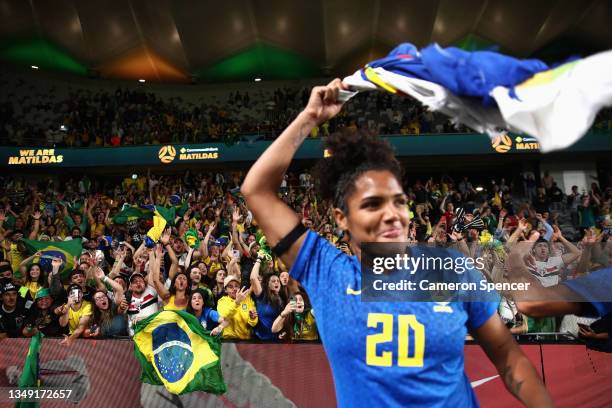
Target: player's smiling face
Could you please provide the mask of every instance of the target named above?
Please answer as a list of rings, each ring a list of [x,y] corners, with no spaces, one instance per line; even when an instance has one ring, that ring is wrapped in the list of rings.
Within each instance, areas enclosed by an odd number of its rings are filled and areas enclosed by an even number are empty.
[[[364,173],[355,180],[353,192],[346,197],[348,210],[347,214],[336,208],[335,215],[339,226],[344,230],[349,230],[352,244],[357,248],[362,242],[406,242],[408,233],[409,218],[407,204],[407,198],[398,180],[391,172],[384,170],[371,170]]]

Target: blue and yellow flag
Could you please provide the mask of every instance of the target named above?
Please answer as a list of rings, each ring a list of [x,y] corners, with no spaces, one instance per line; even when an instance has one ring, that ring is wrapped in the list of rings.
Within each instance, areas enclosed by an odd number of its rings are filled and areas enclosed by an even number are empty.
[[[63,279],[67,277],[74,267],[74,258],[80,256],[82,252],[82,239],[75,239],[67,241],[56,242],[50,241],[40,241],[24,239],[23,242],[24,242],[29,253],[34,254],[37,252],[42,252],[42,256],[34,261],[40,263],[42,268],[46,273],[52,270],[52,265],[51,263],[53,258],[60,258],[63,263],[63,267],[60,273],[60,277]]]
[[[135,354],[142,367],[141,382],[155,385],[164,385],[169,392],[177,395],[197,391],[202,391],[215,394],[223,394],[228,390],[223,378],[220,362],[220,339],[211,336],[204,330],[196,317],[184,311],[161,311],[137,323],[134,336]]]

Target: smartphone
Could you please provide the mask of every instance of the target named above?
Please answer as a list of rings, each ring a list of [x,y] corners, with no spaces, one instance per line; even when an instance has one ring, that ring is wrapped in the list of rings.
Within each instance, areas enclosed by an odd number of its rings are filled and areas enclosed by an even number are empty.
[[[75,303],[79,303],[79,290],[77,289],[72,289],[70,295],[73,299],[74,299]]]
[[[235,258],[239,258],[240,256],[240,251],[239,251],[235,249],[233,250],[232,251],[233,257]]]

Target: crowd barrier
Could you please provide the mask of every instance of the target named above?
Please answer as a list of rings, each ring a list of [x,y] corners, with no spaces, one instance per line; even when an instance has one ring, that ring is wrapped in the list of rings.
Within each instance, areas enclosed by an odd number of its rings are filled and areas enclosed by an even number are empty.
[[[43,386],[73,388],[70,401],[44,400],[40,407],[72,407],[76,405],[88,407],[145,407],[149,408],[204,407],[335,407],[336,403],[332,376],[322,344],[274,344],[224,343],[222,349],[222,368],[229,391],[221,397],[198,392],[179,396],[169,395],[164,388],[139,383],[140,367],[134,356],[134,346],[130,340],[78,340],[70,347],[59,345],[60,340],[45,338],[41,349],[40,362]],[[584,345],[539,343],[520,345],[544,380],[556,407],[612,407],[612,355],[587,349]],[[505,388],[494,367],[477,344],[465,344],[465,368],[481,406],[498,408],[515,407],[518,403]],[[20,370],[28,350],[28,339],[7,339],[0,342],[0,408],[13,407],[13,403],[8,399],[8,390],[17,388],[11,384]]]

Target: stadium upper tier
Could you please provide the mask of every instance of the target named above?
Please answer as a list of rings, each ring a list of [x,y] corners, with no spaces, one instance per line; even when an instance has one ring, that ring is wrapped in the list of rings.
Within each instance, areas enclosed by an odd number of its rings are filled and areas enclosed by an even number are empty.
[[[203,86],[159,85],[106,81],[77,80],[73,78],[51,77],[36,72],[19,74],[5,72],[0,75],[0,141],[2,145],[21,146],[90,147],[155,144],[221,142],[230,142],[244,135],[270,140],[279,135],[306,103],[312,86],[323,81],[247,83]],[[347,103],[342,114],[314,130],[310,137],[322,137],[342,127],[364,128],[383,134],[463,133],[471,130],[453,125],[444,116],[427,111],[417,102],[410,98],[381,93],[366,93],[357,96]],[[600,114],[594,128],[609,131],[612,127],[612,111],[608,109]]]

